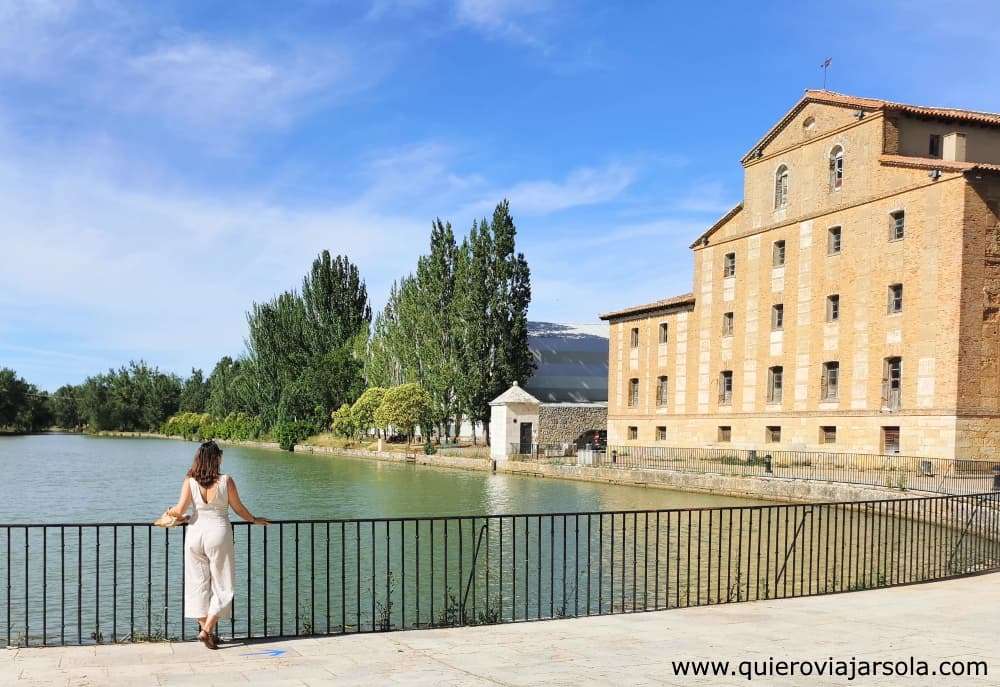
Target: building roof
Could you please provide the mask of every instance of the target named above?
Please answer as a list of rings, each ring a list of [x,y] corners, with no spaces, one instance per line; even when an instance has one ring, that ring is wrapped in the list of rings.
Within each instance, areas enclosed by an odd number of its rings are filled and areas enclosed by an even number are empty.
[[[734,217],[743,209],[743,202],[741,201],[718,220],[697,238],[689,247],[693,250],[701,243],[709,236]]]
[[[537,366],[531,377],[524,381],[523,389],[543,403],[556,402],[586,403],[607,401],[608,395],[608,348],[609,326],[607,322],[591,323],[558,323],[529,321],[528,326],[528,346]]]
[[[978,170],[991,171],[1000,171],[1000,164],[982,162],[945,160],[934,158],[916,157],[888,154],[882,154],[879,159],[881,164],[889,166],[904,167],[920,169],[948,171],[955,172],[965,172]]]
[[[672,307],[676,307],[695,304],[695,299],[693,292],[680,295],[646,304],[633,306],[616,311],[605,313],[600,315],[600,319],[605,320],[615,319],[632,315],[637,315],[664,309]]]
[[[530,403],[539,404],[540,402],[536,398],[519,386],[518,382],[515,381],[509,389],[489,403],[492,405],[500,405],[512,403]]]
[[[913,105],[884,100],[854,96],[820,89],[807,89],[803,97],[741,158],[743,163],[749,162],[755,152],[765,146],[809,103],[817,103],[837,105],[870,112],[881,111],[901,112],[922,117],[930,117],[955,120],[989,126],[1000,126],[1000,114],[961,109]]]

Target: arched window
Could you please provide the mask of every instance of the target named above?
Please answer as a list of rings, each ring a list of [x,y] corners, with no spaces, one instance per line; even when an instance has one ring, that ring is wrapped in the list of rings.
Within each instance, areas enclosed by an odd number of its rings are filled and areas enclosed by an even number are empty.
[[[774,199],[775,209],[781,209],[787,206],[788,198],[788,167],[782,164],[777,170],[775,178],[775,197]]]
[[[829,158],[829,182],[831,190],[839,190],[842,186],[844,174],[844,152],[842,147],[838,145],[831,150]]]

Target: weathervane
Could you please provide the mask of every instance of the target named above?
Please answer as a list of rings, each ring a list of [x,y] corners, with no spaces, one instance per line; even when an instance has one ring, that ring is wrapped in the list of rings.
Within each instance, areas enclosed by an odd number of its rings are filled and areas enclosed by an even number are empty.
[[[820,67],[823,69],[823,90],[826,90],[827,84],[827,72],[832,62],[832,58],[827,57]]]

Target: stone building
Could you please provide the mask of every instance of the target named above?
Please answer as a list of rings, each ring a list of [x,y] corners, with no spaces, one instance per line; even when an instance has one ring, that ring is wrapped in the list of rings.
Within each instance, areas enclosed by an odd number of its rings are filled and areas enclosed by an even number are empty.
[[[676,446],[720,446],[911,454],[936,457],[977,457],[998,455],[1000,419],[1000,115],[964,110],[914,106],[823,91],[810,91],[756,143],[741,160],[744,170],[744,199],[693,242],[693,293],[602,315],[610,324],[609,399],[609,443]]]

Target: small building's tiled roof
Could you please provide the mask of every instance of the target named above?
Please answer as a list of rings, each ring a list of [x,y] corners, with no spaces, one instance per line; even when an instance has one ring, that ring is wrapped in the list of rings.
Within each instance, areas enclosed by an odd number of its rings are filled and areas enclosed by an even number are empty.
[[[808,104],[813,102],[851,107],[865,111],[887,111],[902,112],[916,116],[949,119],[990,126],[1000,126],[1000,114],[961,109],[913,105],[878,99],[853,96],[826,90],[808,89],[800,100],[758,141],[742,159],[743,164],[750,161],[755,152],[765,146]]]
[[[693,293],[689,293],[680,295],[646,304],[633,306],[616,311],[602,314],[598,317],[603,320],[609,320],[634,315],[661,310],[667,308],[695,304],[695,298]]]
[[[528,403],[539,404],[540,402],[536,398],[526,391],[515,381],[509,389],[489,403],[492,405],[501,405],[511,403]]]

